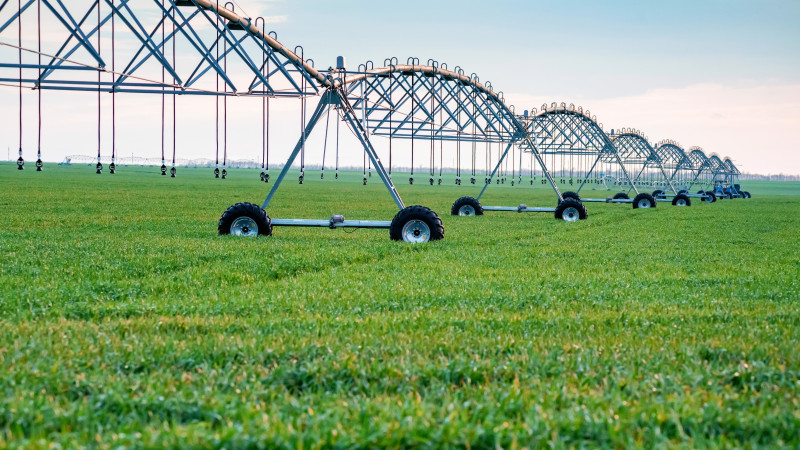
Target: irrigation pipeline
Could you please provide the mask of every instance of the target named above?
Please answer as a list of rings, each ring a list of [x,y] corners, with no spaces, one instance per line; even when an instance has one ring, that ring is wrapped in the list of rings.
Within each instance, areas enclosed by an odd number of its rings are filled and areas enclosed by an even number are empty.
[[[41,93],[41,89],[70,89],[47,79],[52,72],[64,67],[64,62],[79,68],[98,70],[96,90],[99,94],[104,88],[101,75],[104,72],[116,78],[109,88],[109,92],[116,95],[124,79],[129,79],[159,88],[162,96],[162,123],[164,114],[163,96],[168,94],[173,95],[173,130],[175,129],[175,113],[176,106],[174,98],[176,94],[198,94],[224,96],[223,115],[224,128],[223,133],[227,133],[227,96],[259,96],[263,97],[280,96],[300,97],[303,104],[301,117],[305,123],[305,100],[310,95],[319,95],[319,88],[326,90],[342,90],[346,92],[349,86],[365,83],[370,79],[386,77],[394,81],[396,74],[411,74],[412,91],[416,89],[414,84],[419,77],[422,81],[426,78],[432,79],[429,87],[419,88],[428,90],[432,106],[437,94],[441,102],[444,81],[453,81],[462,86],[470,86],[472,93],[463,98],[458,90],[457,102],[461,104],[456,112],[458,119],[444,117],[445,123],[440,123],[438,131],[433,128],[434,116],[427,117],[431,124],[431,140],[436,139],[435,135],[449,128],[458,143],[457,156],[460,165],[461,156],[460,145],[462,140],[472,141],[471,168],[471,175],[474,180],[477,172],[475,166],[476,156],[474,124],[472,136],[459,126],[462,112],[468,114],[470,106],[474,117],[476,113],[476,103],[483,107],[487,99],[492,100],[500,110],[501,120],[506,120],[514,131],[513,135],[500,136],[501,132],[496,130],[498,134],[493,138],[485,139],[486,142],[500,142],[519,141],[521,137],[518,133],[523,130],[526,137],[522,138],[529,151],[536,152],[535,143],[530,140],[530,133],[517,115],[513,112],[513,108],[506,104],[502,94],[494,91],[489,83],[482,84],[475,74],[465,75],[462,69],[450,70],[443,64],[439,65],[436,61],[429,60],[427,64],[417,64],[418,59],[410,58],[408,64],[395,64],[396,58],[387,59],[384,67],[375,68],[364,64],[364,69],[356,72],[349,72],[345,70],[322,71],[316,69],[310,59],[306,60],[299,46],[293,51],[279,42],[274,34],[265,31],[263,17],[252,20],[237,13],[230,2],[220,7],[218,0],[192,0],[191,3],[172,0],[163,4],[160,24],[162,40],[161,47],[150,48],[145,44],[140,51],[151,52],[144,59],[154,56],[160,60],[159,56],[162,52],[157,49],[166,50],[167,41],[172,39],[172,66],[167,68],[172,74],[172,83],[166,82],[164,74],[164,67],[162,67],[161,80],[154,80],[134,74],[138,66],[131,68],[136,58],[122,71],[116,70],[115,33],[115,20],[118,15],[133,30],[132,26],[122,14],[123,9],[131,15],[135,13],[123,2],[117,3],[113,1],[106,2],[110,7],[112,62],[110,71],[99,57],[100,45],[100,27],[109,19],[101,20],[100,1],[93,3],[97,9],[98,24],[96,28],[87,34],[82,31],[79,24],[57,54],[53,55],[42,52],[40,37],[37,51],[23,48],[21,17],[23,11],[22,2],[18,1],[18,13],[15,17],[19,25],[17,45],[0,41],[0,45],[16,49],[18,54],[19,68],[19,79],[15,86],[21,90],[24,82],[22,71],[24,66],[22,56],[23,52],[36,53],[39,59],[43,56],[51,58],[51,63],[45,66],[37,65],[40,73],[36,87]],[[215,62],[219,63],[221,56],[223,68],[215,69],[216,88],[212,90],[200,88],[177,77],[175,65],[176,41],[178,34],[176,30],[176,21],[181,21],[179,27],[184,36],[188,37],[191,32],[198,40],[199,38],[189,22],[195,15],[200,16],[205,15],[216,28],[217,34],[213,49],[204,47],[209,65],[203,73],[209,71],[212,67],[211,59],[216,52]],[[252,67],[258,69],[255,75],[255,79],[248,90],[242,91],[234,89],[227,76],[228,55],[238,55],[242,61],[252,61],[249,55],[238,45],[248,36],[264,44],[260,68]],[[96,64],[88,64],[71,58],[72,52],[62,55],[61,53],[69,42],[69,39],[84,40],[83,45],[87,44],[89,39],[96,31],[98,40],[95,54]],[[267,79],[276,74],[285,75],[294,86],[294,90],[286,88],[277,90],[267,84]],[[739,170],[728,160],[713,164],[715,170],[735,174]],[[262,140],[262,167],[268,171],[268,142],[265,125]],[[403,117],[404,112],[395,110],[394,105],[390,105],[391,111],[388,117],[389,126],[394,127],[396,122],[402,122],[397,126],[402,127],[403,121],[396,121],[395,113]],[[226,36],[226,30],[233,30],[234,28],[240,30],[244,30],[248,35],[239,40]],[[508,164],[502,165],[507,153],[502,151],[497,162],[501,178],[508,170]],[[416,99],[416,94],[411,92],[412,112],[408,115],[413,116],[417,106],[422,107],[422,98]],[[188,17],[178,11],[178,6],[193,6],[198,9]],[[164,20],[171,19],[173,31],[171,35],[164,39]],[[430,159],[431,179],[435,174],[435,149],[432,143]],[[305,129],[303,129],[303,142],[300,161],[302,167],[305,162]],[[299,82],[292,79],[290,74],[284,69],[296,69],[295,74],[300,77]],[[276,63],[274,71],[264,73],[264,66],[269,67],[270,60]],[[439,155],[440,173],[443,165],[443,148],[440,144]],[[227,140],[225,140],[223,151],[223,168],[227,159]],[[268,115],[268,105],[262,105],[262,116],[264,121]],[[547,176],[544,163],[537,155],[536,162]],[[166,156],[163,141],[165,136],[162,130],[162,166]],[[115,135],[112,129],[112,159],[115,155]],[[515,160],[511,162],[511,171],[512,179],[517,170]],[[0,24],[0,32],[15,20],[14,17],[5,24]],[[223,55],[219,55],[219,44],[220,39],[225,47]],[[221,75],[225,79],[223,82],[224,88],[221,93],[219,83]],[[285,63],[280,64],[275,55],[279,55],[286,59]],[[175,158],[175,132],[173,131],[173,161]],[[415,133],[411,133],[411,144],[413,149]],[[444,111],[440,109],[438,113],[441,122]],[[5,1],[0,6],[0,11],[9,2]],[[112,112],[115,112],[115,103],[112,99]],[[371,99],[363,98],[365,104],[371,102]],[[486,119],[490,126],[493,119]],[[263,20],[259,29],[258,20]],[[316,94],[306,91],[311,88]],[[519,151],[521,156],[522,148],[511,151]],[[8,80],[0,80],[0,84],[8,84],[3,82]],[[477,99],[478,94],[486,97]],[[395,133],[389,133],[390,140]],[[267,53],[267,48],[275,54]],[[461,175],[459,166],[457,176]],[[98,146],[98,164],[100,155]],[[415,155],[412,149],[412,160]],[[438,92],[434,92],[438,84]],[[429,114],[434,113],[433,107]],[[366,116],[363,123],[367,124]],[[260,90],[256,88],[261,83]],[[479,131],[485,134],[485,129]],[[98,143],[101,138],[98,133]],[[22,106],[20,101],[20,115]],[[67,7],[62,6],[66,12]],[[486,160],[491,164],[490,158]],[[158,27],[153,32],[158,32]],[[167,65],[164,60],[162,65]],[[51,12],[57,13],[51,8]],[[362,110],[366,114],[366,108]],[[20,129],[20,140],[22,132]],[[198,51],[201,49],[195,46]],[[47,68],[42,72],[43,67]],[[479,108],[478,113],[482,113]]]

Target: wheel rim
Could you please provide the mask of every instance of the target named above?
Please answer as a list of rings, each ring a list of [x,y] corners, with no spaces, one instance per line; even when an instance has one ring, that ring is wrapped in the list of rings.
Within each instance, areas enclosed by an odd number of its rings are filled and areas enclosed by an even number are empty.
[[[471,205],[462,205],[458,210],[459,217],[460,216],[471,216],[475,215],[475,208]]]
[[[641,208],[650,208],[651,206],[651,202],[647,199],[640,199],[638,203],[638,207]]]
[[[704,196],[704,201],[710,203],[712,202],[712,200],[711,196],[706,196],[705,198]]]
[[[258,227],[256,223],[253,219],[249,217],[243,216],[235,219],[231,225],[229,234],[239,236],[254,237],[258,235]]]
[[[422,220],[415,219],[409,221],[403,226],[402,235],[404,241],[414,243],[422,243],[427,242],[430,238],[430,227]]]
[[[686,206],[686,200],[684,199],[678,199],[676,202],[676,206]]]
[[[570,222],[579,220],[580,216],[578,209],[574,207],[567,207],[562,213],[562,219],[565,221]]]

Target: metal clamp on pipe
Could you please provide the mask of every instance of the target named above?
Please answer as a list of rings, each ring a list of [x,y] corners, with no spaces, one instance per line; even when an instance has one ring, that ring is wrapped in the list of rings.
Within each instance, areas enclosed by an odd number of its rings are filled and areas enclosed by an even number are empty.
[[[343,224],[345,219],[343,215],[333,215],[330,219],[330,223],[329,227],[332,229],[336,228],[337,224]]]
[[[522,212],[528,209],[526,204],[520,204],[518,207],[518,212]]]

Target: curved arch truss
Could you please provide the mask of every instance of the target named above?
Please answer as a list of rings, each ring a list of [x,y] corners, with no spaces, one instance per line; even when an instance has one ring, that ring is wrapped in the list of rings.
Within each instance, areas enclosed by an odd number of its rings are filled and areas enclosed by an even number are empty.
[[[723,161],[728,170],[731,175],[735,175],[737,176],[741,174],[739,170],[734,164],[730,158],[726,157]]]
[[[683,148],[680,144],[672,140],[663,140],[655,145],[654,150],[659,157],[661,161],[662,166],[670,175],[668,179],[672,182],[678,184],[680,188],[688,191],[695,182],[703,170],[703,161],[705,161],[705,156],[700,150],[699,153],[702,157],[693,159]],[[699,162],[696,165],[695,159]]]
[[[491,142],[510,142],[520,140],[524,135],[523,126],[515,115],[506,105],[501,96],[471,77],[432,65],[404,64],[368,70],[339,80],[336,85],[345,87],[347,97],[360,119],[372,134],[402,138],[416,138],[421,137],[437,140],[480,141]]]
[[[702,148],[697,146],[689,147],[688,159],[692,162],[694,175],[689,185],[690,189],[695,183],[705,187],[709,187],[713,184],[714,176],[714,165],[710,159],[707,156]]]
[[[405,139],[425,138],[434,141],[478,141],[502,143],[506,146],[477,198],[481,197],[492,181],[512,147],[517,145],[533,153],[542,168],[543,174],[561,200],[561,194],[546,168],[525,126],[510,107],[505,104],[502,94],[496,93],[488,86],[481,84],[475,76],[466,77],[462,71],[454,72],[435,65],[419,65],[414,61],[410,64],[401,65],[395,64],[376,69],[362,66],[363,70],[349,75],[342,69],[332,70],[328,77],[327,89],[313,113],[293,151],[262,206],[266,208],[292,163],[303,147],[306,138],[330,105],[334,106],[362,145],[373,166],[401,210],[404,206],[369,137],[374,135]]]
[[[615,145],[592,114],[580,106],[562,103],[543,104],[540,110],[532,109],[532,115],[527,118],[527,129],[538,150],[546,159],[549,154],[553,165],[558,164],[558,157],[585,159],[587,164],[580,166],[578,193],[589,182],[608,185],[610,177],[614,185],[628,185],[638,193]],[[607,174],[608,171],[617,171],[619,176],[615,177]],[[605,166],[605,170],[597,169],[600,165]],[[562,173],[564,169],[564,162],[562,161]]]
[[[632,129],[621,129],[611,134],[610,138],[618,150],[621,158],[627,163],[636,163],[641,164],[656,165],[661,163],[661,161],[646,137],[640,131]]]
[[[633,180],[634,184],[640,181],[642,177],[648,175],[648,171],[658,173],[663,177],[661,185],[669,187],[673,194],[677,194],[677,191],[673,185],[670,176],[668,176],[664,168],[662,156],[658,154],[650,143],[649,140],[641,131],[629,128],[625,128],[613,133],[610,137],[618,151],[624,163],[634,170],[638,168],[638,172]],[[655,186],[660,182],[653,182]]]
[[[725,181],[729,181],[731,177],[732,177],[738,174],[726,163],[731,160],[726,157],[724,161],[720,156],[713,152],[708,158],[714,178]]]
[[[24,0],[19,8],[5,0],[0,5],[0,42],[4,63],[0,64],[0,83],[21,82],[31,88],[67,90],[149,93],[177,93],[183,95],[257,95],[294,97],[317,94],[326,81],[325,76],[313,68],[313,64],[285,47],[266,31],[264,18],[253,19],[241,16],[233,10],[218,6],[219,2],[206,0],[163,0],[141,1],[123,0],[96,0],[79,5],[56,0]],[[37,23],[37,32],[48,36],[34,45],[18,36],[19,27]]]
[[[598,123],[593,119],[588,111],[584,113],[582,107],[575,108],[573,104],[567,107],[563,102],[560,107],[553,103],[549,108],[543,104],[541,113],[534,109],[530,122],[529,130],[542,153],[556,154],[567,151],[571,154],[586,154],[597,155],[605,161],[615,161],[617,153],[616,149]]]
[[[697,146],[692,146],[694,147],[690,147],[688,156],[695,170],[711,170],[711,164],[709,160],[705,154],[702,148]]]
[[[689,158],[680,144],[672,140],[662,140],[653,147],[656,154],[665,169],[680,170],[690,170],[694,169],[694,166]]]

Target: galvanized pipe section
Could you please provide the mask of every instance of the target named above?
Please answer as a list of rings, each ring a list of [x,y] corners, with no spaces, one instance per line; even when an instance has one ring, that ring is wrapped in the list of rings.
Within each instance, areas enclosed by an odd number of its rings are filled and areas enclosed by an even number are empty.
[[[346,220],[339,222],[335,222],[331,220],[297,219],[271,219],[272,226],[314,227],[337,228],[390,228],[392,221],[358,220]]]
[[[520,212],[547,212],[551,213],[556,211],[556,208],[546,207],[528,207],[525,205],[521,205],[517,207],[495,206],[483,206],[483,211],[497,211]]]
[[[583,197],[579,200],[583,203],[595,202],[598,203],[611,203],[615,201],[611,198],[583,198]]]

